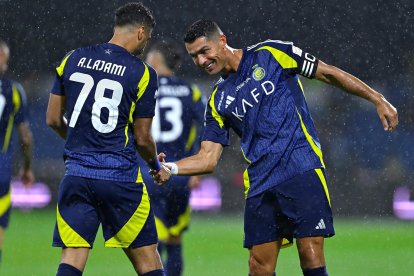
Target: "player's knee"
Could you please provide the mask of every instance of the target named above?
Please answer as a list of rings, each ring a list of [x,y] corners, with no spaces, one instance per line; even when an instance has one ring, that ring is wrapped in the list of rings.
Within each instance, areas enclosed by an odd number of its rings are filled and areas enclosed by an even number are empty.
[[[304,269],[311,269],[319,267],[325,266],[325,261],[323,249],[323,239],[312,239],[312,238],[304,242],[298,242],[298,250],[300,258],[301,268]]]
[[[271,276],[274,275],[274,268],[272,265],[264,263],[257,259],[253,256],[250,256],[249,261],[249,275],[253,276],[257,276],[259,275],[263,276],[267,275]]]

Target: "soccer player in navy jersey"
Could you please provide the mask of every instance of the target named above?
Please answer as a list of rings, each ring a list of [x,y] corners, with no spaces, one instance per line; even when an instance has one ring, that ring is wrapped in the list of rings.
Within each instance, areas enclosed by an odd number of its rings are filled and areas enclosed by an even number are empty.
[[[214,170],[221,155],[224,146],[229,145],[229,129],[232,128],[240,138],[242,151],[248,165],[244,173],[245,195],[246,199],[244,221],[244,246],[250,250],[249,265],[249,275],[274,275],[278,256],[281,247],[291,243],[295,237],[300,259],[300,264],[304,275],[327,275],[323,248],[324,238],[334,235],[333,221],[322,153],[317,133],[308,109],[300,80],[298,75],[319,80],[338,87],[351,94],[364,98],[374,104],[385,131],[393,131],[398,123],[397,111],[382,95],[352,75],[325,63],[290,43],[274,40],[268,40],[243,49],[235,49],[227,45],[226,37],[215,22],[208,20],[199,20],[190,26],[184,38],[186,49],[193,59],[194,63],[211,75],[219,74],[223,75],[214,88],[206,108],[205,129],[200,150],[197,154],[175,162],[163,164],[163,169],[157,173],[153,172],[154,179],[161,184],[167,181],[170,175],[192,175],[210,173]],[[160,153],[159,158],[164,158],[165,154]]]
[[[151,11],[141,3],[130,3],[116,9],[114,34],[109,42],[71,51],[65,56],[56,69],[56,80],[51,91],[47,113],[47,124],[60,136],[66,140],[64,151],[66,171],[59,187],[56,225],[52,245],[63,248],[57,275],[82,275],[99,226],[101,223],[106,247],[122,248],[130,260],[137,274],[148,276],[165,275],[157,248],[158,240],[153,212],[150,206],[149,197],[138,164],[138,152],[153,170],[160,170],[160,164],[157,158],[156,146],[151,134],[151,125],[154,114],[157,85],[157,74],[153,69],[134,55],[142,52],[155,26],[155,21]]]
[[[27,118],[27,102],[25,92],[22,86],[16,82],[5,78],[4,75],[7,70],[10,53],[9,47],[4,41],[0,39],[0,262],[2,252],[4,232],[8,225],[11,208],[11,191],[10,186],[12,170],[12,162],[13,148],[12,143],[13,131],[17,129],[20,140],[20,147],[23,160],[23,166],[20,178],[23,184],[28,187],[34,182],[34,176],[31,165],[32,155],[32,135]]]
[[[205,100],[198,88],[175,76],[175,71],[179,68],[182,55],[178,46],[172,41],[164,40],[156,43],[152,46],[147,54],[146,60],[156,71],[159,77],[159,85],[155,115],[152,126],[152,133],[157,145],[158,151],[166,153],[170,157],[176,160],[195,154],[195,146],[199,145],[201,132],[204,119]],[[183,268],[182,245],[182,235],[189,225],[191,209],[189,205],[190,187],[196,185],[199,181],[199,176],[190,177],[186,176],[174,178],[169,185],[161,186],[156,186],[148,173],[149,169],[144,170],[144,161],[140,165],[143,172],[144,181],[147,186],[155,216],[157,229],[160,242],[158,248],[160,255],[165,250],[167,256],[164,261],[167,276],[181,275]]]

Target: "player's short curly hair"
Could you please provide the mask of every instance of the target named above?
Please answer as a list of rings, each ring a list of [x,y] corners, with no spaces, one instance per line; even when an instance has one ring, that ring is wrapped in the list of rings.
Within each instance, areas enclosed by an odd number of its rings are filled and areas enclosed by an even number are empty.
[[[167,39],[163,39],[165,40],[158,41],[153,44],[150,49],[149,52],[155,51],[160,53],[163,57],[165,62],[165,65],[170,69],[174,71],[178,68],[180,67],[182,59],[182,53],[177,43]]]
[[[118,8],[115,13],[115,26],[121,27],[128,25],[143,25],[150,28],[154,28],[156,23],[153,14],[151,10],[145,6],[140,2],[132,2],[124,5]]]
[[[204,20],[199,20],[195,22],[188,28],[186,33],[184,37],[184,42],[188,43],[192,43],[193,42],[200,37],[213,38],[211,37],[217,36],[223,34],[223,33],[219,27],[215,22],[211,20],[207,20],[203,19]]]

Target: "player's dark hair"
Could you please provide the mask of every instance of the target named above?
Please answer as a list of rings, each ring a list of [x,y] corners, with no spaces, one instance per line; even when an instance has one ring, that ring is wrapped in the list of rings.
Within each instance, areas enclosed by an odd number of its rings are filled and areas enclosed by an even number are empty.
[[[121,27],[128,25],[143,25],[152,29],[155,25],[155,20],[151,10],[145,6],[140,2],[132,2],[124,5],[118,8],[115,13],[115,26]]]
[[[8,44],[2,39],[0,37],[0,48],[8,48]]]
[[[199,20],[195,22],[188,28],[188,29],[184,37],[184,42],[188,43],[192,43],[193,42],[200,37],[212,38],[213,36],[217,36],[223,33],[219,27],[214,21],[210,20]]]
[[[152,45],[149,51],[149,52],[154,51],[156,51],[160,53],[163,57],[165,61],[165,65],[170,69],[174,71],[176,69],[181,65],[182,54],[179,47],[176,42],[175,44],[174,42],[167,40],[163,40],[157,42]]]

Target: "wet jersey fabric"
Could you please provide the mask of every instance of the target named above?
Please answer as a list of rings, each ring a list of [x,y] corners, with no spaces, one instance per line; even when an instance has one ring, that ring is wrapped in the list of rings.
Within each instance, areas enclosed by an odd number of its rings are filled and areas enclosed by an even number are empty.
[[[194,153],[194,148],[199,145],[200,139],[199,134],[203,124],[204,116],[205,102],[201,93],[197,86],[191,85],[183,80],[173,76],[159,76],[159,85],[156,108],[156,114],[153,120],[152,129],[152,133],[157,145],[158,152],[165,152],[169,160],[179,160]]]
[[[204,98],[197,86],[191,85],[185,81],[174,76],[159,76],[159,87],[157,97],[156,110],[152,125],[152,134],[157,144],[157,148],[158,152],[164,152],[167,156],[167,160],[178,160],[188,156],[194,154],[200,143],[200,135],[203,127],[205,104]],[[171,178],[168,184],[161,187],[155,185],[152,177],[148,174],[149,168],[144,161],[140,157],[140,166],[142,169],[142,176],[147,187],[156,219],[157,229],[160,240],[166,240],[169,235],[179,236],[188,227],[190,220],[190,210],[189,202],[190,190],[188,186],[189,177],[183,176],[178,176]]]
[[[56,80],[51,93],[66,97],[66,116],[68,127],[68,132],[64,152],[66,175],[78,176],[98,179],[130,182],[140,181],[138,162],[138,154],[134,144],[132,123],[135,118],[154,117],[156,91],[158,87],[157,73],[148,65],[119,46],[108,43],[98,45],[77,49],[68,53],[56,69]]]
[[[11,202],[11,194],[10,185],[12,170],[12,162],[13,150],[12,141],[13,133],[18,125],[26,121],[27,117],[27,102],[25,92],[23,88],[19,83],[0,77],[0,227],[7,228],[9,221]]]
[[[245,48],[237,72],[222,77],[216,85],[206,107],[205,130],[203,136],[203,140],[219,143],[225,146],[229,145],[229,129],[233,129],[241,139],[241,148],[248,165],[244,173],[245,194],[246,198],[259,194],[299,174],[312,169],[324,167],[319,140],[308,108],[303,90],[298,74],[310,78],[314,77],[318,63],[317,59],[289,42],[268,40],[249,47]]]

